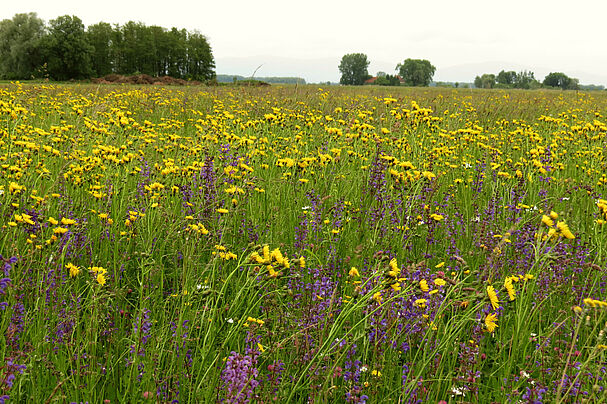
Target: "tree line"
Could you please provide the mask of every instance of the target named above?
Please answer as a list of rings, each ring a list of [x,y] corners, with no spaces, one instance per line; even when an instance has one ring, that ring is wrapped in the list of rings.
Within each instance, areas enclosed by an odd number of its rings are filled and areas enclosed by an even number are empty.
[[[387,86],[396,86],[400,85],[413,86],[428,86],[431,82],[436,69],[428,60],[416,59],[407,59],[396,66],[397,75],[391,75],[384,72],[378,72],[376,77],[371,77],[368,71],[369,61],[367,55],[360,53],[351,53],[343,56],[338,67],[341,74],[340,84],[349,85],[361,85],[366,83]],[[518,72],[501,70],[498,74],[485,74],[475,77],[473,85],[477,88],[509,88],[532,89],[545,87],[567,89],[603,90],[604,86],[581,86],[578,79],[569,77],[561,72],[552,72],[547,75],[542,82],[536,79],[534,73],[530,71],[522,71]]]
[[[403,63],[398,63],[395,69],[399,75],[390,75],[383,72],[379,72],[373,84],[379,85],[392,86],[402,85],[411,86],[429,86],[436,69],[428,60],[407,58]],[[338,67],[341,73],[340,84],[349,85],[361,85],[371,78],[368,72],[368,67],[370,62],[365,54],[361,53],[352,53],[343,56]]]
[[[584,89],[602,89],[602,86],[581,86],[578,79],[569,77],[565,74],[561,72],[552,72],[547,75],[542,82],[536,79],[533,72],[524,71],[520,72],[502,70],[497,75],[493,74],[484,74],[480,76],[476,76],[474,82],[475,87],[480,88],[511,88],[532,89],[544,87],[575,90]]]
[[[196,80],[209,80],[215,77],[215,63],[211,48],[206,37],[198,32],[175,28],[168,29],[157,26],[147,26],[143,23],[130,21],[123,25],[101,22],[85,27],[80,18],[73,16],[65,15],[49,21],[48,25],[34,13],[17,14],[11,19],[0,20],[0,78],[12,80],[17,79],[48,78],[56,80],[84,79],[112,74],[146,74],[154,76],[171,76],[177,78]]]

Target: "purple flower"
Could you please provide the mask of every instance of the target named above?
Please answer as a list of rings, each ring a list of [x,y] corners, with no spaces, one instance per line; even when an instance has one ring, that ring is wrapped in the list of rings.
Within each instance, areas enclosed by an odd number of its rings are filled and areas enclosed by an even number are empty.
[[[230,403],[249,403],[254,396],[254,392],[259,383],[256,379],[258,375],[258,370],[256,367],[256,360],[250,355],[243,355],[233,352],[227,359],[225,367],[221,375],[223,382],[223,390],[226,395],[225,402]]]

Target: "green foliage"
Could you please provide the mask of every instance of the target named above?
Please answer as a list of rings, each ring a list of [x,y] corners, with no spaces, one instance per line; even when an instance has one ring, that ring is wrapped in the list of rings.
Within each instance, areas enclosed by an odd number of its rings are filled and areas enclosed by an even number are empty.
[[[147,26],[142,23],[130,21],[122,26],[101,22],[90,26],[85,30],[82,22],[77,16],[63,16],[51,21],[46,33],[44,23],[33,13],[28,14],[18,14],[11,20],[0,21],[0,78],[9,79],[28,79],[34,76],[46,66],[51,77],[57,80],[82,79],[114,73],[126,75],[136,73],[142,73],[154,76],[163,76],[168,75],[178,78],[197,80],[208,80],[214,77],[215,64],[211,48],[205,36],[196,31],[190,33],[184,29],[173,28],[169,30],[158,26]]]
[[[185,77],[189,79],[202,80],[213,78],[215,74],[214,70],[215,66],[210,45],[205,36],[200,33],[195,31],[195,32],[188,33],[186,43],[186,52]]]
[[[5,79],[10,79],[31,78],[34,74],[36,69],[40,64],[40,40],[44,34],[44,22],[34,13],[17,14],[11,19],[6,19],[0,22],[0,78]]]
[[[87,28],[87,37],[89,42],[93,48],[93,52],[91,58],[95,77],[96,76],[103,76],[112,73],[114,68],[114,63],[111,45],[112,45],[114,37],[114,31],[111,25],[105,22],[102,22],[92,25]]]
[[[516,88],[529,89],[537,88],[541,85],[535,78],[533,72],[529,71],[522,71],[517,74],[512,87]]]
[[[496,76],[493,74],[484,74],[481,76],[476,76],[475,81],[474,79],[474,84],[476,88],[482,88],[487,89],[494,88],[496,84]]]
[[[497,83],[507,85],[513,85],[515,82],[517,76],[516,72],[512,71],[507,72],[503,70],[498,73],[498,74],[496,78]]]
[[[74,16],[65,15],[50,21],[49,33],[42,38],[42,44],[44,59],[48,65],[48,72],[53,79],[60,80],[89,78],[93,74],[92,62],[93,48],[88,41],[82,21],[78,17]]]
[[[567,89],[579,89],[579,82],[577,79],[571,78],[561,72],[550,72],[545,78],[543,82],[544,85],[550,87],[559,87],[564,90]]]
[[[386,74],[382,76],[378,76],[374,84],[384,86],[398,86],[400,85],[400,81],[398,77],[393,75]]]
[[[399,71],[399,75],[403,78],[407,86],[429,86],[436,69],[428,60],[414,59],[406,59],[403,63],[396,66],[396,70]]]
[[[368,67],[370,63],[368,60],[366,55],[361,53],[355,53],[349,54],[343,56],[339,66],[339,69],[342,75],[340,79],[340,84],[349,85],[361,85],[369,78]]]
[[[142,23],[130,21],[122,26],[113,27],[109,43],[104,40],[96,42],[100,45],[99,53],[103,55],[109,55],[113,73],[124,74],[140,73],[155,76],[163,76],[168,75],[174,77],[195,80],[209,80],[215,77],[215,64],[211,48],[205,36],[196,31],[190,32],[184,29],[173,28],[169,30],[158,26],[147,26]],[[99,68],[99,72],[108,70]]]
[[[538,88],[542,85],[535,79],[533,71],[522,71],[517,73],[513,71],[507,71],[501,70],[497,76],[493,74],[484,74],[475,78],[474,85],[478,88],[501,88],[503,89],[510,88],[531,89]]]

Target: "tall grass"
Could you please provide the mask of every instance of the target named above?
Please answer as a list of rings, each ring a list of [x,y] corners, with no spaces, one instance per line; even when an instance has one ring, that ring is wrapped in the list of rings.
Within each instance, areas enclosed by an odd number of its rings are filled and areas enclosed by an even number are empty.
[[[605,146],[607,97],[601,93],[411,89],[284,87],[234,89],[59,85],[11,83],[0,88],[0,252],[4,269],[0,292],[0,395],[8,402],[481,402],[601,402],[605,400],[605,223],[607,219]]]

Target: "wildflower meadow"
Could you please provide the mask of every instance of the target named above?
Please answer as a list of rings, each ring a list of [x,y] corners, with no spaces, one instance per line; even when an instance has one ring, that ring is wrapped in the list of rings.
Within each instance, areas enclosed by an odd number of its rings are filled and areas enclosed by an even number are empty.
[[[600,92],[394,88],[292,86],[250,87],[179,87],[33,83],[0,85],[0,403],[177,403],[375,403],[606,402],[607,296],[607,94]]]

